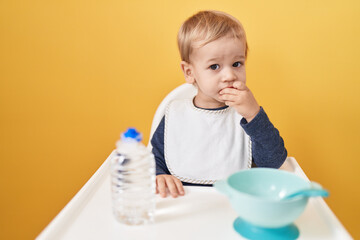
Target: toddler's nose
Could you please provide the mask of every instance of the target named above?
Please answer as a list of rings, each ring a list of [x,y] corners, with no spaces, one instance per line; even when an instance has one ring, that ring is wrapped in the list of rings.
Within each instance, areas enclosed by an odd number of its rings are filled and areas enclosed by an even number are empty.
[[[238,78],[237,77],[235,73],[234,70],[230,69],[224,69],[224,74],[222,80],[225,82],[234,81]]]

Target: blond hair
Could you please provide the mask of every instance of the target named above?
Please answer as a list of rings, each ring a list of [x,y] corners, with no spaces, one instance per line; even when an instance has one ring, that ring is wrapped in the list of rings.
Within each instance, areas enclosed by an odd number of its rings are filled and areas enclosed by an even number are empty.
[[[245,59],[248,51],[248,45],[246,39],[246,35],[243,27],[241,23],[237,19],[230,15],[226,13],[218,11],[200,11],[186,20],[182,25],[179,30],[177,38],[178,46],[182,61],[190,62],[190,55],[194,47],[194,42],[200,41],[201,43],[199,47],[203,46],[210,42],[230,34],[230,36],[244,41],[245,45]]]

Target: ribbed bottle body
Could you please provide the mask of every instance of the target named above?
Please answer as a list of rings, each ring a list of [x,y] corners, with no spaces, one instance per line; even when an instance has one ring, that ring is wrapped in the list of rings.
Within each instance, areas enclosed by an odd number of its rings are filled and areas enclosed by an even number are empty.
[[[111,160],[111,185],[113,209],[114,215],[119,222],[129,225],[138,225],[150,223],[154,222],[156,184],[155,179],[155,162],[153,154],[143,145],[140,143],[135,142],[133,143],[122,143],[118,144],[116,156]]]

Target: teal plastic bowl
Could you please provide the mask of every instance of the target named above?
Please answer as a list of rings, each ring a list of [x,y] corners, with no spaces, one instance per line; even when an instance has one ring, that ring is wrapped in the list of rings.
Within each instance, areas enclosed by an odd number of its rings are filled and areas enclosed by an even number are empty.
[[[216,189],[228,196],[232,205],[239,217],[247,222],[260,227],[267,228],[278,228],[286,226],[294,222],[302,213],[307,205],[308,197],[298,197],[287,200],[280,200],[281,197],[301,189],[310,188],[310,182],[294,174],[282,170],[266,168],[255,168],[237,172],[230,176],[225,180],[216,181],[214,185]]]

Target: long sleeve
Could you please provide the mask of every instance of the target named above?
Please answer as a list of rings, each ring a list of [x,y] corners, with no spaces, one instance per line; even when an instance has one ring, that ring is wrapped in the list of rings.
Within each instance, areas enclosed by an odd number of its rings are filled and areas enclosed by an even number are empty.
[[[170,174],[170,173],[167,167],[164,156],[164,133],[165,115],[160,122],[156,130],[153,135],[152,140],[151,138],[151,143],[153,147],[152,152],[153,153],[155,157],[156,167],[156,175],[163,174]]]
[[[282,165],[285,160],[287,156],[287,151],[284,145],[284,142],[280,135],[278,130],[273,126],[263,108],[261,107],[260,111],[253,120],[249,124],[244,117],[240,123],[246,133],[250,136],[252,143],[252,148],[253,162],[259,167],[263,167],[278,168]]]

